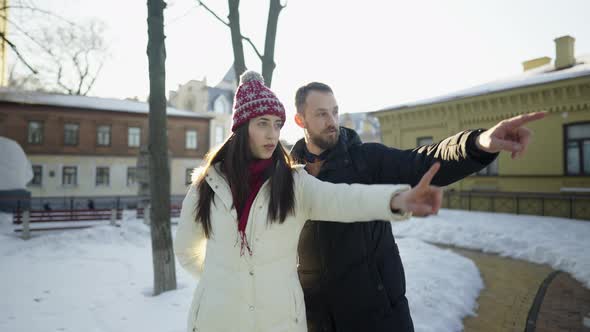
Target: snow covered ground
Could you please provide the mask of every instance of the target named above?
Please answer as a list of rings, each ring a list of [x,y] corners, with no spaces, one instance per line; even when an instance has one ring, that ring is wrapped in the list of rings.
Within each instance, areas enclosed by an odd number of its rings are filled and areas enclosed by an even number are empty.
[[[10,215],[0,213],[0,331],[13,332],[59,331],[120,332],[130,331],[155,332],[184,332],[187,313],[196,282],[177,265],[179,289],[156,297],[151,296],[153,281],[149,227],[134,218],[134,212],[125,213],[121,227],[110,227],[107,220],[103,225],[81,230],[38,232],[28,241],[20,240],[14,233]],[[474,312],[477,297],[484,284],[473,262],[448,250],[440,249],[416,239],[399,239],[398,244],[406,270],[408,298],[417,331],[461,331],[463,317]]]
[[[109,226],[107,221],[90,229],[44,232],[34,232],[31,240],[23,241],[14,234],[11,215],[0,213],[0,319],[0,331],[88,331],[113,332],[137,330],[167,332],[184,331],[186,316],[196,282],[177,265],[179,289],[156,297],[152,296],[152,270],[149,228],[135,217],[134,211],[126,211],[120,228]],[[545,263],[570,273],[590,287],[590,222],[547,217],[441,210],[440,215],[424,219],[418,218],[392,224],[406,271],[408,296],[416,331],[461,331],[462,319],[475,311],[477,297],[484,284],[473,262],[448,250],[441,249],[421,241],[449,244],[496,253],[537,263]]]
[[[404,265],[407,285],[406,292],[416,332],[427,331],[437,332],[448,331],[461,331],[463,327],[462,320],[468,315],[475,315],[477,297],[484,286],[478,270],[472,261],[449,250],[439,248],[413,238],[396,239]]]
[[[586,221],[549,217],[517,215],[497,213],[471,212],[442,209],[438,215],[424,219],[414,218],[407,222],[393,223],[393,233],[397,236],[417,238],[426,241],[437,243],[454,245],[466,248],[471,248],[537,263],[548,264],[554,268],[568,272],[590,289],[590,222]]]

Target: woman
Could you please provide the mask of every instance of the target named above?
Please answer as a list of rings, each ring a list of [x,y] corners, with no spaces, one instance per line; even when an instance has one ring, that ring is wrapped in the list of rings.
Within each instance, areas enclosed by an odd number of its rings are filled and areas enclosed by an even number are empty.
[[[280,130],[285,120],[284,106],[269,89],[265,87],[259,73],[247,72],[242,77],[235,99],[232,135],[217,151],[208,155],[205,167],[193,176],[193,182],[183,203],[174,245],[175,253],[181,265],[200,280],[194,294],[188,320],[188,331],[307,331],[303,294],[296,271],[298,237],[307,219],[347,222],[362,220],[399,220],[407,218],[411,212],[425,214],[438,212],[442,199],[442,190],[428,185],[439,167],[435,165],[424,177],[419,185],[412,189],[405,185],[359,185],[333,184],[322,182],[309,175],[300,167],[290,165],[290,158],[279,142]]]

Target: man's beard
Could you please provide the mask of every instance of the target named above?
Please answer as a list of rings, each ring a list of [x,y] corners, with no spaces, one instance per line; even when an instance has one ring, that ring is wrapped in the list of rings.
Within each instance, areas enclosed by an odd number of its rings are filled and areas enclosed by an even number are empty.
[[[333,137],[323,137],[322,134],[327,134],[331,131],[328,129],[321,134],[317,135],[313,134],[308,130],[308,136],[311,142],[315,145],[323,150],[328,150],[333,148],[337,144],[339,137],[339,131],[337,128]]]

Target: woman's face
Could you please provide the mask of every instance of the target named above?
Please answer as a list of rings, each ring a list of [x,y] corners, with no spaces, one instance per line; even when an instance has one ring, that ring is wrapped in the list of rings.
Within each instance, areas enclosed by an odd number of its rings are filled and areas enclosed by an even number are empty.
[[[283,125],[283,121],[277,115],[262,115],[264,116],[257,117],[249,121],[248,128],[250,149],[254,158],[261,159],[267,159],[271,158],[273,153],[276,148],[279,141],[280,131]]]

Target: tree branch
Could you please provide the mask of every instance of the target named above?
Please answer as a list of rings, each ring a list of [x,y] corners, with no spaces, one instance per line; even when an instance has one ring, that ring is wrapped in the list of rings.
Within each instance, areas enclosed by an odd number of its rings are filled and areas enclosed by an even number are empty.
[[[206,10],[218,20],[222,23],[228,27],[230,26],[228,22],[226,22],[220,17],[212,10],[200,0],[197,0],[198,5],[202,6]]]
[[[276,36],[277,32],[278,18],[281,11],[284,7],[280,4],[280,0],[270,0],[269,11],[267,23],[267,27],[265,40],[264,59],[262,59],[262,75],[267,86],[271,88],[273,73],[276,65],[274,61],[274,55]]]
[[[260,59],[261,60],[263,60],[263,56],[258,50],[251,40],[249,40],[251,39],[242,35],[241,37],[249,43],[257,55]]]
[[[62,67],[60,64],[58,71],[57,84],[65,90],[66,90],[68,94],[73,95],[72,90],[68,88],[65,84],[63,84],[61,80],[62,78]]]
[[[29,10],[33,12],[36,12],[59,19],[70,24],[74,25],[76,24],[71,21],[70,21],[63,17],[49,11],[37,8],[30,6],[12,6],[10,5],[6,6],[0,7],[0,11],[2,11],[10,9],[24,9]]]
[[[85,77],[89,74],[88,73],[89,67],[86,61],[84,71],[82,70],[80,60],[79,62],[78,58],[82,52],[83,51],[79,51],[73,55],[72,60],[78,72],[79,78],[78,87],[76,93],[77,95],[81,95],[80,94]],[[87,62],[87,57],[86,56],[86,60]]]
[[[201,6],[202,6],[218,20],[228,27],[230,27],[230,24],[219,17],[216,13],[203,3],[203,1],[197,0],[197,3]],[[263,56],[256,47],[249,37],[247,37],[242,34],[240,34],[242,39],[249,43],[251,47],[252,47],[254,51],[260,59],[261,61],[263,58]]]
[[[83,95],[86,95],[91,89],[95,83],[96,80],[101,71],[104,64],[104,61],[102,61],[99,67],[96,72],[96,73],[88,85],[85,92],[84,91]]]
[[[2,17],[7,20],[7,22],[11,24],[12,25],[35,44],[43,50],[50,55],[54,56],[53,52],[42,43],[32,36],[25,30],[22,28],[17,24],[7,18],[0,15],[0,17]]]
[[[26,65],[33,74],[38,74],[38,71],[31,66],[21,54],[13,43],[5,37],[4,33],[0,32],[0,38],[6,42],[12,49],[20,60]]]

